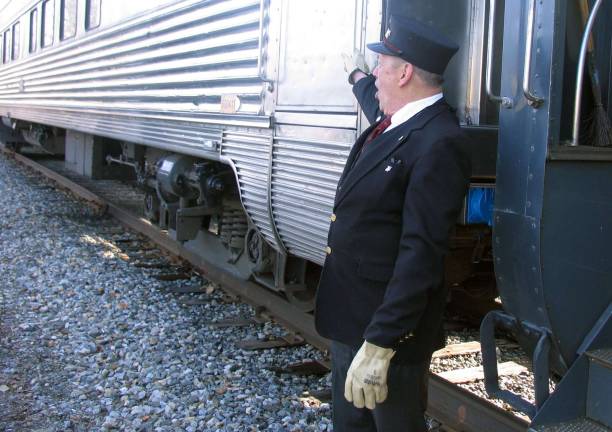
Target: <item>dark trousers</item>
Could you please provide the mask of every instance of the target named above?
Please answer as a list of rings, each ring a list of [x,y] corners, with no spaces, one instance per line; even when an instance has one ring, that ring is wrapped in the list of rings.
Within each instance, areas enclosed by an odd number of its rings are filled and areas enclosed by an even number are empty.
[[[430,361],[416,364],[390,364],[387,382],[388,386],[388,397],[383,403],[377,404],[374,410],[356,408],[353,404],[348,402],[344,396],[344,387],[347,373],[353,358],[357,350],[336,341],[331,341],[333,422],[334,432],[426,432],[424,413],[427,403],[427,379]]]

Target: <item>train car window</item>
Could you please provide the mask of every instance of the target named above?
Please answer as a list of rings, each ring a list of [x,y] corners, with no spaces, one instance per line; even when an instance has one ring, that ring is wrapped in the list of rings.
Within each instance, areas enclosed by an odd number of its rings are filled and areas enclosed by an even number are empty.
[[[13,25],[12,30],[12,45],[11,56],[12,60],[16,60],[19,58],[20,52],[20,23],[18,22]]]
[[[101,17],[101,0],[86,0],[86,29],[89,30],[96,28],[100,25]]]
[[[38,11],[39,10],[35,9],[30,12],[30,22],[29,45],[29,52],[31,53],[36,51],[38,47]]]
[[[47,47],[53,44],[54,31],[54,0],[46,0],[43,2],[42,15],[42,34],[41,47]]]
[[[2,52],[3,63],[8,63],[10,58],[10,32],[11,31],[7,30],[4,32],[3,45],[3,50],[2,48],[3,54]]]
[[[77,16],[77,0],[61,0],[61,16],[60,35],[60,39],[64,40],[68,38],[74,37],[76,33],[77,23],[76,24]]]

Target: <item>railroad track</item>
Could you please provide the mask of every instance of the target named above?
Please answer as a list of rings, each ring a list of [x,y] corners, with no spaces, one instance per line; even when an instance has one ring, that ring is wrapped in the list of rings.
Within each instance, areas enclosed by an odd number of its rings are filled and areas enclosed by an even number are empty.
[[[305,313],[269,290],[249,281],[243,281],[209,263],[171,238],[165,233],[137,214],[141,198],[136,189],[129,186],[121,186],[115,181],[98,182],[72,173],[63,167],[63,162],[56,160],[34,160],[1,147],[3,152],[17,161],[50,179],[92,205],[116,218],[122,225],[143,235],[168,253],[185,261],[205,278],[217,284],[232,296],[255,307],[259,314],[280,324],[289,331],[290,336],[283,339],[254,343],[245,342],[244,349],[267,348],[277,346],[289,346],[306,342],[324,351],[328,351],[329,341],[316,334],[312,315]],[[430,374],[428,414],[443,426],[443,430],[473,432],[510,432],[527,431],[528,422],[463,388],[456,384],[479,379],[480,370],[472,369]],[[442,358],[472,353],[480,349],[476,342],[449,347],[444,351],[435,353],[435,357]],[[518,373],[524,370],[510,365],[508,374]],[[217,324],[228,326],[243,324],[238,320]],[[125,193],[113,193],[118,186],[126,188]]]

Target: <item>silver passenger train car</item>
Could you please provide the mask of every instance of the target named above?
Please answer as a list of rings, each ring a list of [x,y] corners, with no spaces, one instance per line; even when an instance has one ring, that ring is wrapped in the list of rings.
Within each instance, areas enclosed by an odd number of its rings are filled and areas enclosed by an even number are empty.
[[[442,14],[427,1],[335,0],[150,0],[142,3],[113,0],[12,0],[0,13],[0,116],[14,146],[33,145],[55,154],[64,154],[66,163],[79,173],[96,177],[126,174],[105,164],[132,166],[139,183],[146,189],[145,210],[147,217],[214,263],[243,278],[252,277],[305,309],[310,309],[321,266],[325,258],[326,238],[336,185],[356,135],[367,126],[346,81],[342,54],[364,49],[367,42],[378,40],[390,10],[411,14],[438,27],[458,41],[462,48],[447,70],[447,97],[467,130],[474,138],[474,185],[455,239],[454,265],[449,263],[449,284],[463,283],[473,272],[470,263],[486,261],[494,178],[497,108],[486,99],[484,64],[487,50],[485,2],[480,0],[438,2],[446,12]],[[479,223],[476,228],[460,225],[467,222]],[[375,62],[374,54],[365,52],[371,64]]]
[[[486,390],[533,416],[530,431],[567,430],[609,430],[612,425],[610,389],[612,381],[612,186],[612,138],[608,128],[612,103],[611,1],[593,0],[154,0],[135,2],[113,0],[12,0],[0,12],[0,141],[18,149],[28,145],[63,156],[68,167],[93,178],[131,176],[145,189],[144,214],[209,261],[245,279],[253,278],[305,310],[311,309],[325,249],[336,184],[355,137],[367,126],[347,83],[341,55],[358,49],[374,60],[365,43],[379,39],[390,13],[407,14],[441,29],[462,46],[446,71],[446,96],[471,139],[472,181],[465,207],[452,238],[445,279],[455,300],[463,295],[462,310],[499,293],[505,312],[491,311],[482,322],[481,337]],[[502,328],[513,333],[526,351],[533,355],[535,404],[528,403],[498,386],[494,330]],[[551,373],[564,377],[551,395],[548,389]]]

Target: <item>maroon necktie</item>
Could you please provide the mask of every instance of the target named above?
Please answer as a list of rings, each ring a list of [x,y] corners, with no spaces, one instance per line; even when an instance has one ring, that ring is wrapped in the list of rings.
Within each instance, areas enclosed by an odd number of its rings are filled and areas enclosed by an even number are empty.
[[[385,131],[387,127],[391,124],[391,116],[387,116],[377,125],[373,129],[370,133],[366,138],[361,148],[354,159],[353,164],[354,165],[360,157],[364,150],[366,146],[373,140]]]
[[[384,132],[391,123],[391,116],[387,116],[376,126],[368,136],[365,141],[364,145],[370,142]]]

